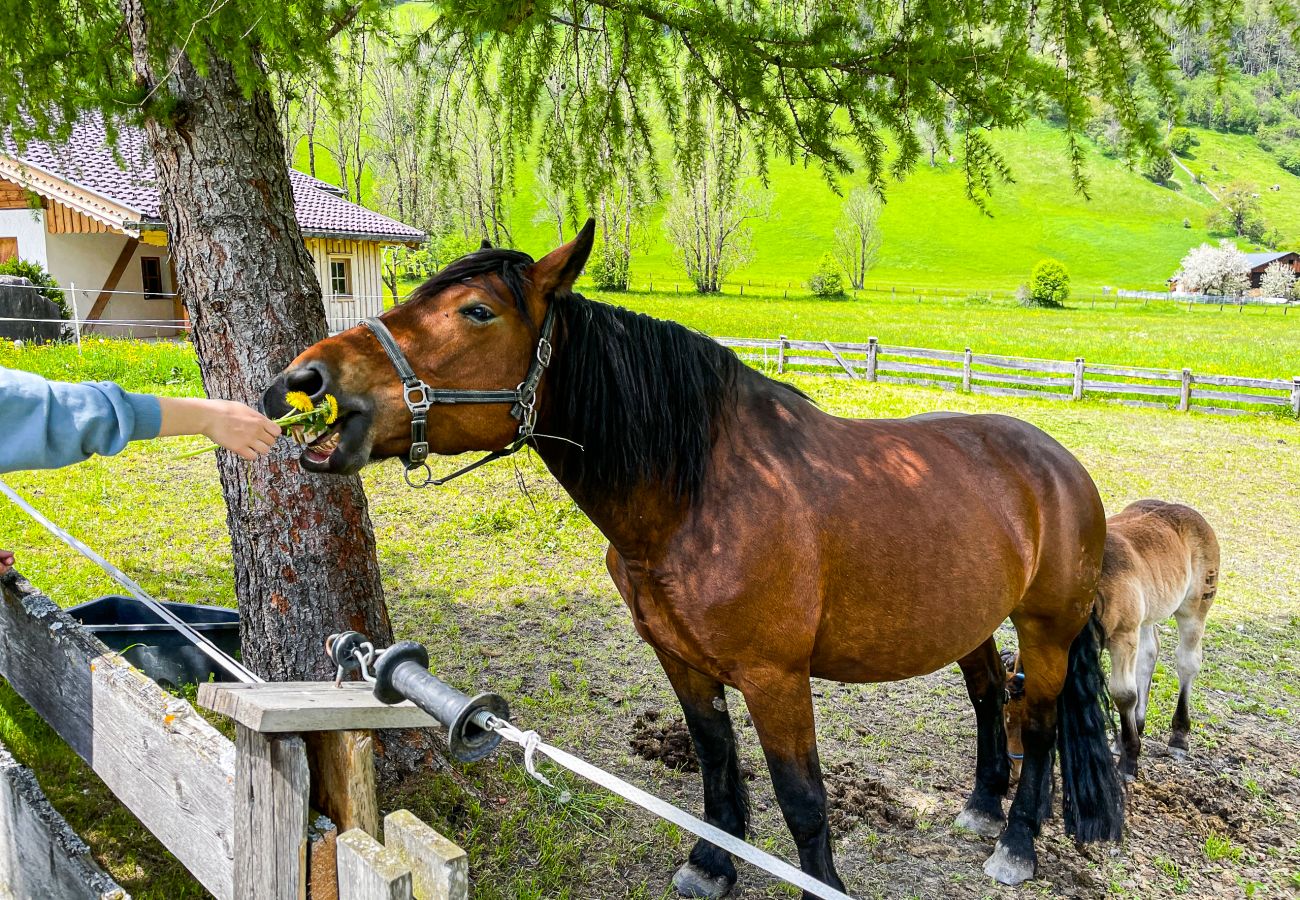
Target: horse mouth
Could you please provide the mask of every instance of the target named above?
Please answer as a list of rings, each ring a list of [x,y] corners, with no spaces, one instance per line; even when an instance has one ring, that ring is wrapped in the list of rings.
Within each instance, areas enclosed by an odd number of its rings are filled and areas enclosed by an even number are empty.
[[[294,426],[291,430],[291,437],[303,447],[299,459],[300,464],[305,470],[318,473],[342,473],[361,467],[349,465],[355,449],[362,443],[368,426],[363,417],[356,412],[343,415],[326,431],[309,432],[301,426]]]

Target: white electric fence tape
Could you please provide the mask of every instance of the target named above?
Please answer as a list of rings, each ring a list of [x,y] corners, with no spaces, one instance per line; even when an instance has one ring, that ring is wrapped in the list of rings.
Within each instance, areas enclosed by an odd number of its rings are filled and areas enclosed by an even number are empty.
[[[131,594],[152,610],[163,620],[174,627],[192,643],[240,682],[249,683],[259,683],[263,680],[234,659],[160,603],[147,594],[136,582],[89,547],[39,512],[0,478],[0,490],[14,503],[51,534],[97,565]]]

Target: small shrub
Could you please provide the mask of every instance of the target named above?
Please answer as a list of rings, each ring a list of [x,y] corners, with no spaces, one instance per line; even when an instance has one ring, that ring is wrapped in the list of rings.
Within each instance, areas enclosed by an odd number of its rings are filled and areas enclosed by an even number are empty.
[[[1168,153],[1162,151],[1145,157],[1142,168],[1142,173],[1149,179],[1159,185],[1167,185],[1173,176],[1174,170],[1174,163]]]
[[[14,257],[0,264],[0,275],[8,275],[28,278],[33,284],[46,288],[39,292],[58,306],[61,318],[70,319],[70,312],[64,292],[59,287],[57,281],[44,270],[39,264]]]
[[[1287,143],[1276,152],[1275,157],[1278,163],[1282,168],[1295,175],[1300,175],[1300,141]]]
[[[593,281],[594,285],[598,290],[615,292],[626,291],[629,285],[630,271],[629,261],[626,256],[608,247],[604,247],[594,254],[586,266],[586,273]]]
[[[1030,289],[1028,283],[1021,283],[1016,289],[1014,293],[1015,301],[1022,306],[1029,306],[1033,305],[1030,293]]]
[[[1183,220],[1182,227],[1189,230],[1192,226],[1191,225],[1190,219],[1185,217]]]
[[[1029,286],[1029,297],[1030,305],[1053,308],[1060,308],[1069,298],[1069,278],[1068,271],[1062,262],[1054,259],[1043,259],[1032,270]]]
[[[1175,128],[1171,134],[1169,140],[1169,148],[1175,153],[1181,156],[1185,156],[1194,146],[1198,145],[1199,142],[1195,135],[1187,128]]]
[[[840,297],[844,295],[844,280],[838,264],[832,255],[828,253],[823,255],[815,271],[808,282],[808,287],[812,294],[819,297]]]

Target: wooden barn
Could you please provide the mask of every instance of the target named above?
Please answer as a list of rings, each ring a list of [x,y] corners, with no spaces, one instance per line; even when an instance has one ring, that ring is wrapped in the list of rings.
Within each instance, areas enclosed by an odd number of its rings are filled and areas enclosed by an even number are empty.
[[[76,124],[68,143],[57,146],[32,142],[20,153],[11,141],[0,142],[0,262],[14,255],[41,265],[65,288],[76,287],[76,309],[80,319],[128,322],[132,325],[100,326],[101,331],[163,336],[180,330],[167,324],[185,319],[183,304],[175,291],[176,283],[152,165],[142,131],[121,127],[116,148],[108,147],[103,122],[89,117]],[[292,169],[290,174],[298,221],[315,264],[332,327],[346,327],[383,309],[382,263],[389,248],[418,245],[427,237],[421,231],[346,200],[341,189]]]

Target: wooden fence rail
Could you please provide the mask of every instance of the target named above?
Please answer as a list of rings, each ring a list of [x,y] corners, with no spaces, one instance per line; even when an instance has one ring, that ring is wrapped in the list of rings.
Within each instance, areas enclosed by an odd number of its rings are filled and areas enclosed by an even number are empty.
[[[1086,397],[1112,399],[1129,405],[1165,407],[1223,414],[1244,414],[1264,408],[1287,408],[1300,417],[1300,376],[1284,379],[1198,374],[1186,368],[1181,371],[1087,363],[1081,356],[1071,362],[976,353],[969,348],[962,352],[880,344],[874,336],[866,343],[791,340],[784,335],[775,340],[746,338],[719,338],[720,343],[736,350],[741,359],[751,363],[775,366],[777,373],[796,371],[852,379],[939,387],[963,392],[1003,396],[1019,396],[1078,401]]]

